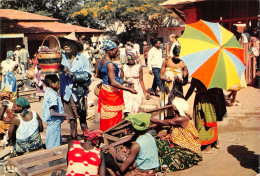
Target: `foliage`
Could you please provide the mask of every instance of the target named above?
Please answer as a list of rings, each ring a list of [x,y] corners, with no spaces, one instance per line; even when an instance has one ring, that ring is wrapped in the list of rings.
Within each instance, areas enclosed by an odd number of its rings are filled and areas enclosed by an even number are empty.
[[[160,4],[166,0],[97,0],[93,1],[93,0],[87,3],[82,9],[78,11],[73,13],[73,17],[77,19],[90,19],[98,21],[100,26],[108,26],[108,27],[117,22],[125,24],[126,33],[136,32],[137,29],[141,29],[147,32],[156,36],[162,27],[169,25],[172,21],[172,19],[177,19],[171,11],[169,11],[158,4]],[[85,24],[83,25],[88,25],[92,28],[91,24],[86,24],[93,21],[89,21],[85,20]],[[116,29],[112,32],[116,33]]]
[[[72,13],[75,11],[80,10],[81,6],[88,0],[1,0],[1,9],[13,9],[27,12],[34,13],[59,19],[63,22],[68,22],[73,23],[75,22],[73,18],[72,17]]]

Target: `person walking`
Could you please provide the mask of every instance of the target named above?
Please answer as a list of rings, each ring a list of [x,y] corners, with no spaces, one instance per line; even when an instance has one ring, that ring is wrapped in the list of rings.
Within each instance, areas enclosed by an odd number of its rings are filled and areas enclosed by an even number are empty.
[[[23,44],[21,44],[21,49],[19,51],[19,55],[21,67],[23,76],[23,78],[27,78],[26,72],[28,69],[28,63],[30,58],[28,50],[25,49],[25,45]]]
[[[20,58],[19,51],[21,48],[21,46],[19,45],[17,45],[15,50],[14,53],[14,58],[16,59],[14,59],[16,62],[18,66],[17,72],[18,74],[22,74],[22,71],[20,63]]]
[[[150,47],[148,46],[146,41],[144,41],[143,44],[143,52],[145,61],[145,65],[148,66],[148,53],[150,49]]]
[[[149,52],[148,53],[148,62],[149,74],[154,75],[153,83],[152,85],[151,92],[150,94],[155,96],[159,96],[160,95],[156,93],[157,85],[161,91],[161,86],[160,71],[163,61],[162,55],[161,42],[160,40],[154,40],[153,42],[153,46]]]

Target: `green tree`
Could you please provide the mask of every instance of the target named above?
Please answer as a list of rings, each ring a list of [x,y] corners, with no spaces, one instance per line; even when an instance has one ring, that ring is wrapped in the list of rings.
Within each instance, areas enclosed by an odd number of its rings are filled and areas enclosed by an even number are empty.
[[[146,31],[156,37],[161,29],[163,27],[167,26],[171,23],[173,19],[177,19],[177,17],[170,11],[158,5],[166,0],[97,0],[93,1],[89,1],[82,9],[78,11],[73,13],[73,17],[79,19],[85,19],[83,18],[95,20],[99,25],[104,26],[109,26],[116,22],[120,22],[124,24],[126,29],[127,33],[133,33],[137,31],[135,30],[141,29]],[[92,20],[88,21],[84,21],[85,25],[92,27]]]
[[[72,17],[72,13],[75,11],[80,10],[83,5],[88,1],[86,0],[1,0],[1,9],[13,9],[42,15],[51,17],[59,19],[63,22],[75,23],[76,22]]]

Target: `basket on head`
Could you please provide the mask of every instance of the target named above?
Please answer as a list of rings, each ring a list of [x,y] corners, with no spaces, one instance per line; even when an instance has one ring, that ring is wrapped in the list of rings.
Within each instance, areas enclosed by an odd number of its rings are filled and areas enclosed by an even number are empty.
[[[45,41],[48,37],[53,37],[55,38],[57,42],[59,47],[59,51],[55,52],[41,52],[37,54],[37,58],[40,66],[41,68],[41,74],[56,74],[60,73],[59,69],[61,61],[61,49],[59,40],[53,35],[46,36],[42,43],[41,47],[41,49]]]

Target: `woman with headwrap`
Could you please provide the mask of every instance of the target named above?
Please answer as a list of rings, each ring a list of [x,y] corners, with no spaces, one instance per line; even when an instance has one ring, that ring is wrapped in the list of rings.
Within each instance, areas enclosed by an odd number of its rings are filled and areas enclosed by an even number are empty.
[[[68,167],[67,171],[66,176],[78,175],[82,175],[105,176],[105,161],[103,152],[98,148],[99,141],[102,139],[102,132],[99,130],[85,130],[84,132],[83,130],[84,137],[84,141],[83,143],[79,141],[75,140],[70,141],[68,145],[68,150],[67,161]]]
[[[184,98],[183,93],[183,86],[187,84],[188,80],[188,71],[186,66],[184,62],[180,59],[179,60],[180,47],[179,43],[176,38],[176,35],[170,35],[170,37],[169,37],[173,47],[171,47],[170,52],[171,52],[169,57],[165,59],[165,60],[162,65],[160,72],[160,79],[162,80],[162,84],[160,100],[160,106],[162,107],[166,105],[171,104],[171,97],[175,97],[176,96],[182,98]],[[167,111],[162,112],[160,115],[160,119],[163,120],[167,117],[168,119],[171,115],[167,114],[170,113],[168,109]]]
[[[114,63],[113,64],[112,59],[116,57],[117,55],[118,48],[116,43],[112,41],[106,40],[108,41],[104,41],[103,46],[106,52],[105,57],[98,62],[98,68],[103,81],[102,82],[102,86],[100,90],[99,95],[98,112],[101,113],[100,120],[100,131],[104,131],[108,129],[116,124],[122,120],[122,112],[125,107],[124,103],[123,94],[123,90],[125,90],[135,94],[137,93],[135,89],[133,88],[126,87],[122,86],[122,82],[118,74],[119,74],[119,70],[118,66]]]
[[[14,71],[16,70],[18,66],[17,62],[13,60],[14,58],[14,52],[12,51],[8,51],[7,54],[6,60],[2,61],[0,67],[2,71],[2,77],[1,92],[11,92],[11,99],[16,99],[17,97],[17,90],[16,79]]]
[[[137,113],[140,107],[143,98],[145,97],[149,98],[145,88],[143,78],[143,70],[140,64],[135,64],[136,56],[132,51],[128,51],[126,56],[127,58],[127,64],[123,65],[121,69],[121,77],[127,85],[134,88],[137,92],[137,94],[133,94],[129,92],[125,91],[123,97],[124,97],[125,105],[124,113]]]
[[[9,139],[7,140],[13,144],[15,143],[14,148],[14,152],[15,150],[14,156],[18,155],[22,155],[23,153],[33,151],[42,148],[42,143],[41,139],[40,132],[43,132],[43,128],[42,121],[40,117],[36,112],[27,110],[30,108],[30,104],[27,99],[23,97],[18,97],[15,101],[13,105],[13,111],[17,115],[12,119],[8,132]],[[16,135],[16,140],[15,138]]]

